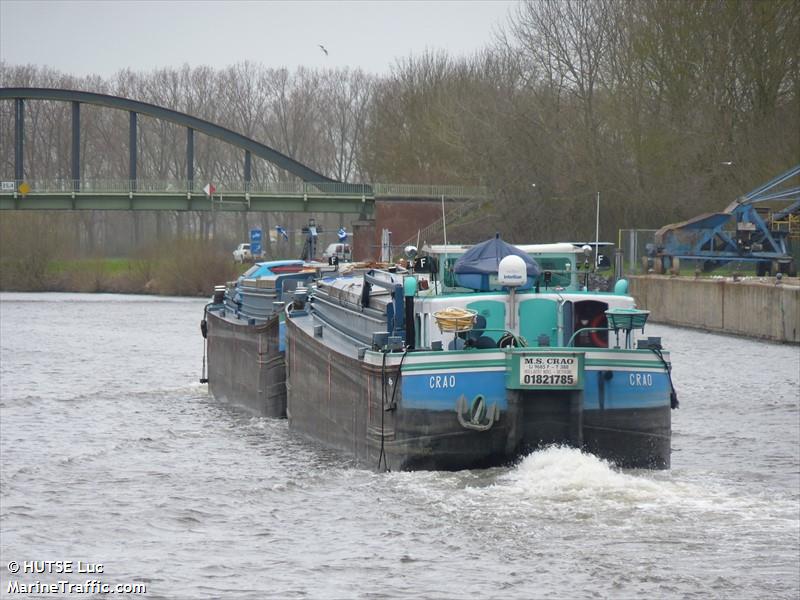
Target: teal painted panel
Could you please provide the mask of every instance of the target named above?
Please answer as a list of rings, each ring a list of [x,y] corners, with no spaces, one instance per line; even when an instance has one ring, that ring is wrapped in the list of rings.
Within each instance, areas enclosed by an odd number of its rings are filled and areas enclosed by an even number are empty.
[[[557,345],[557,302],[537,297],[536,299],[526,300],[520,303],[518,309],[519,313],[520,333],[527,341],[529,346],[538,346],[538,337],[543,334],[550,337],[550,344],[553,346]]]
[[[505,316],[506,306],[505,302],[490,300],[482,300],[467,304],[467,308],[474,310],[486,320],[486,329],[495,331],[487,331],[485,334],[496,342],[499,340],[505,327],[506,314]]]

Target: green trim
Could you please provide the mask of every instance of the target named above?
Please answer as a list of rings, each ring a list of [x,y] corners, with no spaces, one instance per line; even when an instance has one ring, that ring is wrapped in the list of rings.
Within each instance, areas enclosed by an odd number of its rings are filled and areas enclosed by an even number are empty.
[[[597,360],[599,359],[592,360],[587,358],[586,362],[586,366],[611,366],[618,367],[625,366],[623,367],[656,368],[663,368],[663,364],[659,361],[648,361],[616,360]]]
[[[621,348],[617,349],[612,347],[608,348],[588,347],[575,347],[579,350],[588,354],[606,352],[624,352],[629,354],[648,355],[653,355],[653,351],[646,349],[634,349],[636,348],[627,349]],[[571,350],[574,348],[569,348],[567,349]]]
[[[544,356],[550,356],[564,354],[579,354],[585,357],[581,361],[581,371],[589,367],[605,367],[650,368],[663,369],[663,364],[659,361],[649,361],[626,358],[596,358],[591,356],[592,353],[607,352],[614,352],[614,349],[600,348],[566,348],[552,347],[545,350],[534,347],[500,349],[506,355],[501,358],[481,358],[488,355],[497,353],[499,349],[474,349],[454,351],[426,351],[413,353],[414,358],[424,358],[430,360],[421,364],[404,362],[402,372],[434,370],[477,368],[490,368],[507,367],[508,357],[522,353],[537,354]],[[446,356],[451,357],[457,355],[462,358],[458,360],[446,361],[436,360]],[[641,356],[652,355],[650,351],[637,351]],[[631,351],[625,351],[629,357]]]
[[[441,362],[422,364],[419,365],[404,363],[402,370],[404,372],[451,369],[472,368],[485,368],[489,367],[498,368],[505,368],[506,364],[505,359],[490,361],[463,361]]]
[[[482,349],[472,348],[473,349],[462,350],[455,350],[445,351],[443,350],[413,351],[413,357],[440,357],[444,355],[451,356],[458,354],[466,356],[479,356],[497,352],[503,349],[491,348]],[[381,352],[372,350],[368,350],[367,353],[374,355],[380,360]],[[401,353],[394,353],[400,357]]]
[[[427,370],[438,370],[454,368],[469,368],[506,367],[506,359],[490,360],[480,361],[472,360],[441,362],[434,362],[422,364],[412,364],[404,363],[402,371],[407,372]],[[641,368],[663,368],[663,365],[657,361],[647,362],[641,361],[585,360],[582,368],[593,367],[618,367]],[[545,352],[541,356],[553,356],[561,353]],[[532,349],[524,349],[529,351]]]

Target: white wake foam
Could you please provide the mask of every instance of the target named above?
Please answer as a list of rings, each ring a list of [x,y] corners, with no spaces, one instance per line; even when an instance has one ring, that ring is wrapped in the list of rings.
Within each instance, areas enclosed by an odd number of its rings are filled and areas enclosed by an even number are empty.
[[[675,493],[674,484],[655,480],[619,471],[610,463],[593,455],[569,447],[550,447],[525,457],[516,467],[499,478],[497,484],[528,497],[556,500],[584,499],[590,497],[621,501],[646,502],[661,500]]]
[[[546,504],[554,508],[561,506],[569,510],[616,509],[633,509],[647,513],[651,511],[730,518],[733,514],[742,519],[780,519],[792,527],[798,527],[796,516],[796,501],[791,495],[748,492],[707,478],[701,483],[684,480],[681,474],[670,471],[621,471],[608,462],[573,448],[561,447],[551,447],[529,454],[514,468],[498,477],[491,490],[511,501],[534,501],[539,506]]]

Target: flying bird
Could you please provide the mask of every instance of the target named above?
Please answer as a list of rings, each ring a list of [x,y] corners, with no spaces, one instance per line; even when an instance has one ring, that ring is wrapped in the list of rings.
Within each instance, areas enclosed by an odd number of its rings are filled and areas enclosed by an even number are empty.
[[[318,47],[323,51],[326,56],[328,56],[328,51],[323,45],[319,44],[318,43]]]

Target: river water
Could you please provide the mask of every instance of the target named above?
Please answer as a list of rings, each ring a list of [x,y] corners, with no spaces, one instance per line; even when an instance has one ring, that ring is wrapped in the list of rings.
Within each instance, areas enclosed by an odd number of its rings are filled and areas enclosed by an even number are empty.
[[[0,596],[12,598],[20,588],[59,582],[147,586],[142,598],[637,598],[798,598],[800,590],[800,348],[661,326],[649,326],[649,335],[661,335],[671,352],[681,408],[673,413],[673,468],[667,472],[624,471],[572,449],[552,448],[531,454],[514,467],[462,472],[378,473],[357,467],[289,432],[286,421],[255,418],[213,400],[199,381],[203,358],[199,324],[205,300],[132,296],[7,293],[0,296]],[[29,561],[72,561],[71,573],[64,573]]]

